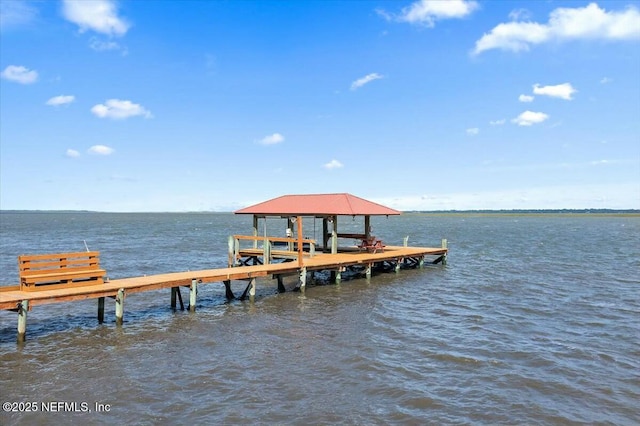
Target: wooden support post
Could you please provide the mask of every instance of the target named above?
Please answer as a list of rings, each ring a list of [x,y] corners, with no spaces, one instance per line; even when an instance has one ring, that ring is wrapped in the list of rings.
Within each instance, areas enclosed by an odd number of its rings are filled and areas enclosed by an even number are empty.
[[[337,254],[338,250],[338,246],[337,227],[337,216],[333,216],[332,232],[331,241],[331,254]]]
[[[341,279],[342,267],[338,267],[335,274],[335,282],[336,284],[340,284],[341,283]]]
[[[98,311],[97,315],[98,323],[101,324],[104,322],[104,317],[105,301],[105,297],[102,297],[98,298]]]
[[[263,249],[263,264],[265,265],[270,263],[271,257],[271,245],[268,239],[269,238],[264,238]]]
[[[323,252],[327,252],[328,250],[328,239],[329,241],[328,233],[328,217],[323,217],[323,227],[322,242],[322,246]]]
[[[235,249],[235,238],[231,234],[228,238],[228,267],[232,267],[235,266],[236,260],[234,247]]]
[[[306,279],[307,271],[306,267],[304,267],[299,270],[299,282],[300,290],[304,292],[304,291],[306,287]]]
[[[29,304],[29,300],[23,300],[17,305],[18,313],[18,318],[17,341],[18,344],[26,342],[26,335],[27,313]]]
[[[297,247],[298,267],[302,269],[303,261],[303,229],[302,216],[297,216],[297,243]]]
[[[255,215],[253,215],[253,236],[255,237],[259,236],[258,235],[258,217]],[[258,245],[257,247],[258,241],[257,243],[257,238],[255,238],[253,241],[253,248],[256,249],[257,249]],[[264,220],[266,221],[266,216]]]
[[[196,308],[197,290],[197,279],[192,279],[192,281],[190,289],[190,299],[189,308],[190,312],[195,312]]]
[[[177,287],[171,287],[171,308],[174,310],[176,310],[177,295]]]
[[[408,247],[408,242],[409,236],[407,236],[403,238],[403,247]]]
[[[292,217],[287,217],[287,227],[286,232],[285,234],[287,238],[292,238],[293,234],[293,222],[291,218]],[[288,249],[289,251],[293,251],[294,245],[293,240],[292,240],[288,242]]]
[[[116,325],[120,326],[123,325],[124,302],[125,296],[125,292],[122,288],[118,290],[115,301],[116,303],[115,309],[116,319]]]
[[[370,238],[371,229],[370,220],[370,215],[365,215],[364,222],[365,229],[364,230],[365,236],[367,240]]]
[[[235,299],[235,295],[233,293],[231,289],[231,282],[230,280],[226,280],[223,282],[225,286],[225,295],[228,301],[229,300]]]
[[[256,293],[256,278],[250,278],[250,281],[249,286],[250,284],[249,295],[250,297],[254,297]]]
[[[420,256],[419,261],[419,268],[422,269],[423,269],[424,265],[424,255],[422,256]]]
[[[401,258],[397,259],[396,260],[395,268],[394,269],[396,273],[400,272],[402,261],[403,263],[403,259]]]
[[[444,253],[442,259],[442,264],[445,265],[447,264],[447,253]],[[443,249],[447,249],[447,243],[448,245],[447,239],[442,239],[442,247]]]
[[[282,293],[286,292],[286,288],[285,288],[283,283],[283,279],[281,275],[279,275],[275,278],[277,278],[278,292],[281,293]]]

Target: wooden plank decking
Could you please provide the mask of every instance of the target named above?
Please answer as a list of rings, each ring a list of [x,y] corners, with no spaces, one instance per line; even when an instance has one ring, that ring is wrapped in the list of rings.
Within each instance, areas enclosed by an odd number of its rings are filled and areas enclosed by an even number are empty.
[[[407,263],[421,266],[426,256],[437,256],[433,263],[444,262],[447,254],[447,247],[437,248],[393,247],[387,246],[383,252],[354,251],[340,252],[336,254],[318,253],[312,257],[303,257],[302,262],[288,260],[283,262],[161,274],[121,279],[107,280],[102,284],[92,284],[61,288],[54,286],[50,290],[43,285],[43,289],[36,291],[25,291],[14,285],[0,287],[0,310],[15,310],[18,314],[18,344],[25,342],[27,313],[33,306],[90,299],[98,299],[98,320],[101,324],[104,320],[105,297],[115,298],[116,308],[116,325],[123,325],[125,294],[171,288],[171,307],[176,308],[176,296],[180,298],[180,303],[183,307],[182,298],[178,290],[179,286],[189,286],[189,310],[195,312],[198,286],[202,283],[221,282],[225,284],[227,298],[234,298],[230,285],[232,280],[243,280],[250,281],[246,291],[251,296],[255,295],[256,279],[262,277],[278,278],[278,291],[284,291],[282,276],[290,274],[298,274],[300,290],[305,290],[307,271],[329,270],[336,282],[340,281],[342,271],[347,267],[361,265],[366,269],[366,277],[370,277],[373,264],[388,262],[395,265],[395,270],[399,271],[401,265]]]
[[[222,282],[229,280],[245,280],[282,274],[294,273],[300,271],[296,262],[284,262],[264,265],[254,265],[161,274],[112,280],[100,285],[91,285],[69,288],[42,290],[35,292],[22,291],[14,288],[8,291],[0,291],[0,310],[15,309],[18,304],[24,300],[28,300],[30,306],[104,297],[115,297],[119,289],[124,289],[128,294],[180,286],[189,286],[194,279],[201,283]],[[330,270],[348,266],[363,265],[374,262],[391,261],[403,258],[430,255],[438,256],[446,253],[447,249],[437,248],[397,247],[388,245],[383,252],[374,253],[360,252],[346,252],[334,254],[318,253],[312,258],[304,258],[303,265],[308,271],[321,270]]]

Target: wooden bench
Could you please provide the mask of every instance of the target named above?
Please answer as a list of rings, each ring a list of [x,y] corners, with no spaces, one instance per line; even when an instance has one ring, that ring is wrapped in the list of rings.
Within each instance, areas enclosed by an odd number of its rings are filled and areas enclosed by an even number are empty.
[[[20,285],[20,290],[27,291],[47,290],[92,285],[103,284],[106,271],[100,268],[99,261],[99,252],[93,251],[91,252],[80,252],[32,255],[22,255],[18,257]]]

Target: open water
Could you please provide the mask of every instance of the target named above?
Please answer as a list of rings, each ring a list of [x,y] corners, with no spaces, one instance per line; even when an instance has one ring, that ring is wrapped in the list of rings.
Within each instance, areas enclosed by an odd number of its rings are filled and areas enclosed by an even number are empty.
[[[168,290],[130,295],[125,302],[125,326],[115,327],[113,302],[108,299],[104,325],[96,324],[96,300],[35,307],[28,316],[27,344],[16,346],[16,313],[0,311],[0,400],[12,408],[38,410],[30,413],[0,412],[0,424],[266,424],[345,424],[349,425],[488,424],[589,424],[640,425],[640,216],[551,215],[407,215],[372,220],[375,233],[387,243],[400,245],[407,234],[411,246],[439,246],[441,237],[449,239],[448,265],[374,275],[370,282],[360,277],[330,285],[322,276],[304,292],[277,293],[273,281],[260,281],[255,301],[225,301],[223,284],[200,285],[196,313],[170,310]],[[0,284],[16,283],[18,254],[72,251],[100,250],[102,264],[112,278],[226,266],[227,235],[249,233],[251,217],[215,214],[4,213],[0,215]],[[341,231],[357,226],[350,218],[341,219]],[[305,222],[305,229],[318,237],[312,222]],[[243,283],[232,284],[237,295],[245,288]]]

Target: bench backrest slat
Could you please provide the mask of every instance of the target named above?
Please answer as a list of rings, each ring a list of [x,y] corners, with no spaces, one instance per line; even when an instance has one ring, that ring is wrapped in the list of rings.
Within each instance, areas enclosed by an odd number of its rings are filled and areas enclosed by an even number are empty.
[[[60,269],[100,269],[99,260],[99,252],[95,251],[93,252],[85,252],[63,253],[50,254],[28,255],[22,255],[18,257],[19,272],[22,277],[30,274],[60,271]]]

